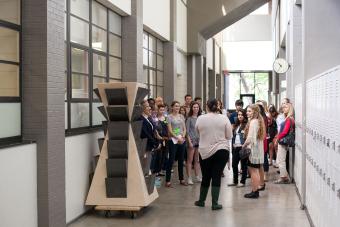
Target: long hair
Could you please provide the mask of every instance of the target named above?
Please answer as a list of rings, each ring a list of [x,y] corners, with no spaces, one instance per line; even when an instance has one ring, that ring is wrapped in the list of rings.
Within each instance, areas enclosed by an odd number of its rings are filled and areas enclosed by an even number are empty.
[[[240,113],[241,111],[244,120],[241,123],[238,118],[238,116],[236,121],[235,124],[234,129],[236,130],[238,127],[239,125],[242,131],[246,126],[248,121],[248,120],[247,116],[246,111],[245,109],[242,109],[237,112]]]
[[[278,115],[278,113],[274,105],[271,105],[269,108],[269,112],[272,117],[276,118]]]
[[[193,107],[194,105],[198,105],[199,107],[198,115],[196,116],[200,116],[202,113],[202,111],[200,105],[197,101],[193,101],[192,103],[191,101],[190,107],[189,114],[188,112],[188,117],[194,116],[193,115]]]
[[[288,119],[286,118],[294,117],[294,109],[292,104],[290,103],[286,103],[288,104],[285,104],[289,110],[288,111],[287,116],[285,113],[285,118]]]
[[[266,136],[266,129],[264,121],[262,115],[261,117],[260,109],[257,104],[252,104],[247,107],[253,110],[253,115],[252,119],[249,119],[246,127],[245,132],[246,138],[248,135],[249,129],[251,120],[255,119],[256,120],[257,120],[259,124],[259,128],[257,134],[257,139],[260,140],[264,140],[264,139]]]
[[[184,111],[184,117],[186,117],[186,113],[187,114],[185,106],[180,106],[179,112],[181,115],[181,111]]]

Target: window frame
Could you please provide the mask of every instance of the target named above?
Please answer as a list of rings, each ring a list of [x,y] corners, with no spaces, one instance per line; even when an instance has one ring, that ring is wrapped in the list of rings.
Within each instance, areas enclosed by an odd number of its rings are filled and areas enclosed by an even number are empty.
[[[144,59],[143,60],[143,71],[147,69],[147,77],[146,82],[148,83],[145,83],[150,91],[148,95],[149,99],[151,96],[151,86],[156,88],[155,89],[155,97],[151,97],[155,99],[158,95],[158,89],[162,89],[163,90],[163,94],[160,96],[164,97],[164,47],[163,41],[158,38],[155,36],[144,30],[143,32],[147,37],[147,47],[144,47],[144,41],[143,44],[143,53],[144,51],[145,49],[147,52],[147,65],[144,64]],[[156,74],[156,81],[154,84],[150,84],[150,71],[154,71]],[[151,66],[150,65],[150,53],[154,54],[156,59],[155,60],[155,67]],[[162,86],[158,85],[158,75],[160,71],[163,75],[163,84]],[[150,36],[154,39],[155,43],[155,50],[151,50],[149,44],[150,46]],[[163,60],[162,65],[162,70],[158,69],[158,56],[162,57]],[[162,54],[158,53],[158,43],[161,42],[162,44]],[[144,58],[144,54],[143,54],[143,58]]]
[[[110,12],[121,16],[106,6],[99,2],[94,0],[89,0],[89,19],[88,21],[78,16],[71,13],[71,7],[70,0],[66,0],[66,6],[64,12],[66,23],[66,38],[65,42],[66,50],[66,61],[65,72],[67,84],[67,90],[65,102],[67,103],[67,125],[65,132],[66,136],[71,135],[76,135],[98,130],[102,128],[102,125],[93,125],[93,103],[100,103],[99,99],[97,99],[93,91],[93,82],[95,77],[101,78],[108,82],[113,79],[113,78],[110,78],[110,68],[109,61],[111,56],[119,59],[122,65],[122,54],[123,50],[121,48],[121,56],[110,55],[110,34],[120,38],[120,46],[122,46],[122,36],[114,33],[110,31]],[[87,51],[88,57],[88,89],[89,93],[87,98],[73,98],[72,95],[72,48],[75,48]],[[70,35],[71,37],[71,16],[88,23],[89,27],[89,35],[88,46],[77,43],[71,42]],[[89,107],[89,119],[88,126],[75,128],[71,127],[71,103],[88,103]],[[106,29],[93,23],[93,1],[105,8],[106,12]],[[104,51],[93,48],[93,36],[92,38],[93,27],[100,29],[105,30],[106,34],[106,47]],[[94,75],[93,66],[93,60],[94,54],[105,57],[106,63],[106,75],[104,76]],[[117,81],[122,81],[122,78],[114,78]],[[121,74],[120,77],[122,76],[122,67],[120,67]],[[81,73],[76,73],[82,75]],[[122,22],[120,22],[121,26]]]
[[[22,95],[23,97],[22,86],[22,79],[23,81],[22,74],[22,1],[20,0],[17,2],[20,4],[19,9],[20,9],[19,18],[20,24],[16,24],[11,22],[0,19],[0,27],[10,29],[15,31],[18,32],[19,36],[18,51],[18,62],[13,61],[1,60],[0,58],[0,64],[5,64],[14,65],[19,67],[19,76],[18,74],[19,85],[18,90],[19,88],[19,95],[17,96],[0,97],[0,103],[20,103],[20,135],[13,136],[9,137],[4,137],[0,138],[0,147],[12,144],[21,143],[22,141],[23,119],[22,112],[23,114]]]
[[[234,71],[230,71],[229,74],[234,74],[238,76],[238,80],[239,92],[240,90],[239,95],[246,94],[248,93],[242,93],[242,88],[241,75],[245,73],[247,73],[252,74],[253,78],[253,84],[254,86],[252,88],[254,92],[251,92],[247,94],[254,95],[255,95],[255,101],[259,99],[256,96],[256,75],[257,74],[263,73],[268,74],[268,92],[270,89],[270,83],[271,71],[263,70],[244,71],[236,70]],[[232,106],[235,104],[233,103],[228,104]],[[238,96],[236,100],[240,98]],[[267,101],[268,103],[268,100],[264,100]],[[233,109],[232,107],[231,109]]]

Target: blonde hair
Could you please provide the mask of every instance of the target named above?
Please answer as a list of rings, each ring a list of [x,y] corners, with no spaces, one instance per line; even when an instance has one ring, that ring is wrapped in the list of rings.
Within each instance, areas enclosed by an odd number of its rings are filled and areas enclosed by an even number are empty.
[[[288,108],[288,112],[287,115],[285,114],[286,119],[292,117],[294,117],[294,109],[292,104],[291,103],[288,103],[284,105]]]
[[[258,120],[259,124],[259,128],[257,134],[257,139],[260,140],[264,140],[264,139],[266,136],[266,128],[263,117],[262,116],[260,113],[260,109],[256,104],[252,104],[247,107],[253,110],[253,115],[252,119],[248,119],[248,122],[245,131],[245,136],[247,137],[249,130],[251,120],[255,119]]]

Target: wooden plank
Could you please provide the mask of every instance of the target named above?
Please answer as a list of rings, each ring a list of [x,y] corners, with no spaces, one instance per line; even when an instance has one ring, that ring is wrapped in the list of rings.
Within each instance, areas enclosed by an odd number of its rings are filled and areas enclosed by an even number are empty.
[[[144,207],[136,206],[95,206],[95,210],[105,210],[109,211],[107,210],[114,211],[139,211]]]

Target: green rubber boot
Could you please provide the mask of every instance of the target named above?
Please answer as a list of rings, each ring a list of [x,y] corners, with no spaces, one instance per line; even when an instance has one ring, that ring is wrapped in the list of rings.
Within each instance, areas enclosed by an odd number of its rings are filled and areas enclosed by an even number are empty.
[[[205,202],[209,188],[210,187],[206,187],[202,186],[200,188],[200,193],[199,200],[194,203],[195,205],[196,206],[203,207],[205,206]]]
[[[219,210],[223,208],[222,205],[218,204],[219,195],[220,191],[220,187],[213,187],[211,188],[212,204],[212,210]]]

